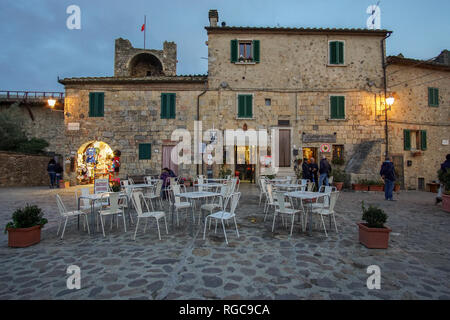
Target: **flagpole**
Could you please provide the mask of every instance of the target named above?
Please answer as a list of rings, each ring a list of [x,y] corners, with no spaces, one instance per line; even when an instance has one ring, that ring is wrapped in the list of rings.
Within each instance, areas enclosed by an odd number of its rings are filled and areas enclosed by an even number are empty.
[[[144,51],[145,49],[145,44],[146,38],[145,40],[146,36],[146,15],[144,15]]]

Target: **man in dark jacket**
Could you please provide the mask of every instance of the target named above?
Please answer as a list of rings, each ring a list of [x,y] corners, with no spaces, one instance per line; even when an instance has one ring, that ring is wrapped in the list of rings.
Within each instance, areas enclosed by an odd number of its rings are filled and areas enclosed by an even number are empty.
[[[318,174],[319,168],[313,157],[311,157],[310,160],[309,168],[311,181],[313,181],[317,187],[318,183]]]
[[[394,201],[393,196],[394,183],[396,179],[395,174],[394,165],[392,162],[390,157],[386,157],[381,167],[380,174],[383,179],[384,179],[385,185],[385,200],[387,200]]]
[[[61,166],[59,162],[56,162],[55,166],[55,170],[56,176],[55,175],[56,183],[56,187],[59,188],[60,186],[60,181],[62,178],[63,171],[63,167]]]
[[[331,166],[328,161],[325,155],[323,155],[321,160],[320,163],[319,175],[320,173],[319,180],[319,189],[318,189],[319,191],[323,183],[324,184],[327,186],[329,186],[328,177],[331,172]]]
[[[446,161],[445,161],[441,164],[440,169],[444,171],[450,169],[450,154],[447,154],[446,157]],[[440,186],[437,197],[436,198],[436,204],[442,201],[442,196],[443,186],[441,183]]]
[[[311,179],[309,169],[307,157],[303,159],[302,168],[302,179],[306,179],[309,180]]]

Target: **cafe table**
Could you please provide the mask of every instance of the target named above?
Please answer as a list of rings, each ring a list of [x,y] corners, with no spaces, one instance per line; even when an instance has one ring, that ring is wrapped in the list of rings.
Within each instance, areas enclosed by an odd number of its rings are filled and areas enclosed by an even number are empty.
[[[294,191],[292,192],[288,192],[284,194],[290,198],[294,198],[302,200],[300,201],[307,200],[311,200],[309,203],[310,208],[309,212],[308,233],[309,236],[312,236],[312,200],[317,199],[316,200],[328,195],[325,193],[316,192],[300,191]]]

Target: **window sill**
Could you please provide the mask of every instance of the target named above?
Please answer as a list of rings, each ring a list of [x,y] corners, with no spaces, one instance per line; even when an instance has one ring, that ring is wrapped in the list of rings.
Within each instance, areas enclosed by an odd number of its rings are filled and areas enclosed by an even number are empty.
[[[255,120],[255,118],[254,117],[248,118],[244,117],[246,118],[242,117],[236,117],[236,120]]]
[[[327,64],[327,67],[346,67],[349,65],[345,64]]]
[[[257,63],[255,62],[234,62],[235,65],[254,65]]]
[[[342,119],[328,118],[327,121],[348,121],[348,119],[346,118]]]

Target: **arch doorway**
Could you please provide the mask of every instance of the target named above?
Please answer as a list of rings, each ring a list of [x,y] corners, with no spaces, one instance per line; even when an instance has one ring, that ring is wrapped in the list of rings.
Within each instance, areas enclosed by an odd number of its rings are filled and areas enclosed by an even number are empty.
[[[89,184],[93,183],[94,179],[104,178],[108,178],[111,172],[111,168],[113,156],[113,152],[109,145],[101,141],[92,141],[84,143],[78,150],[77,155],[77,178],[78,184]]]

